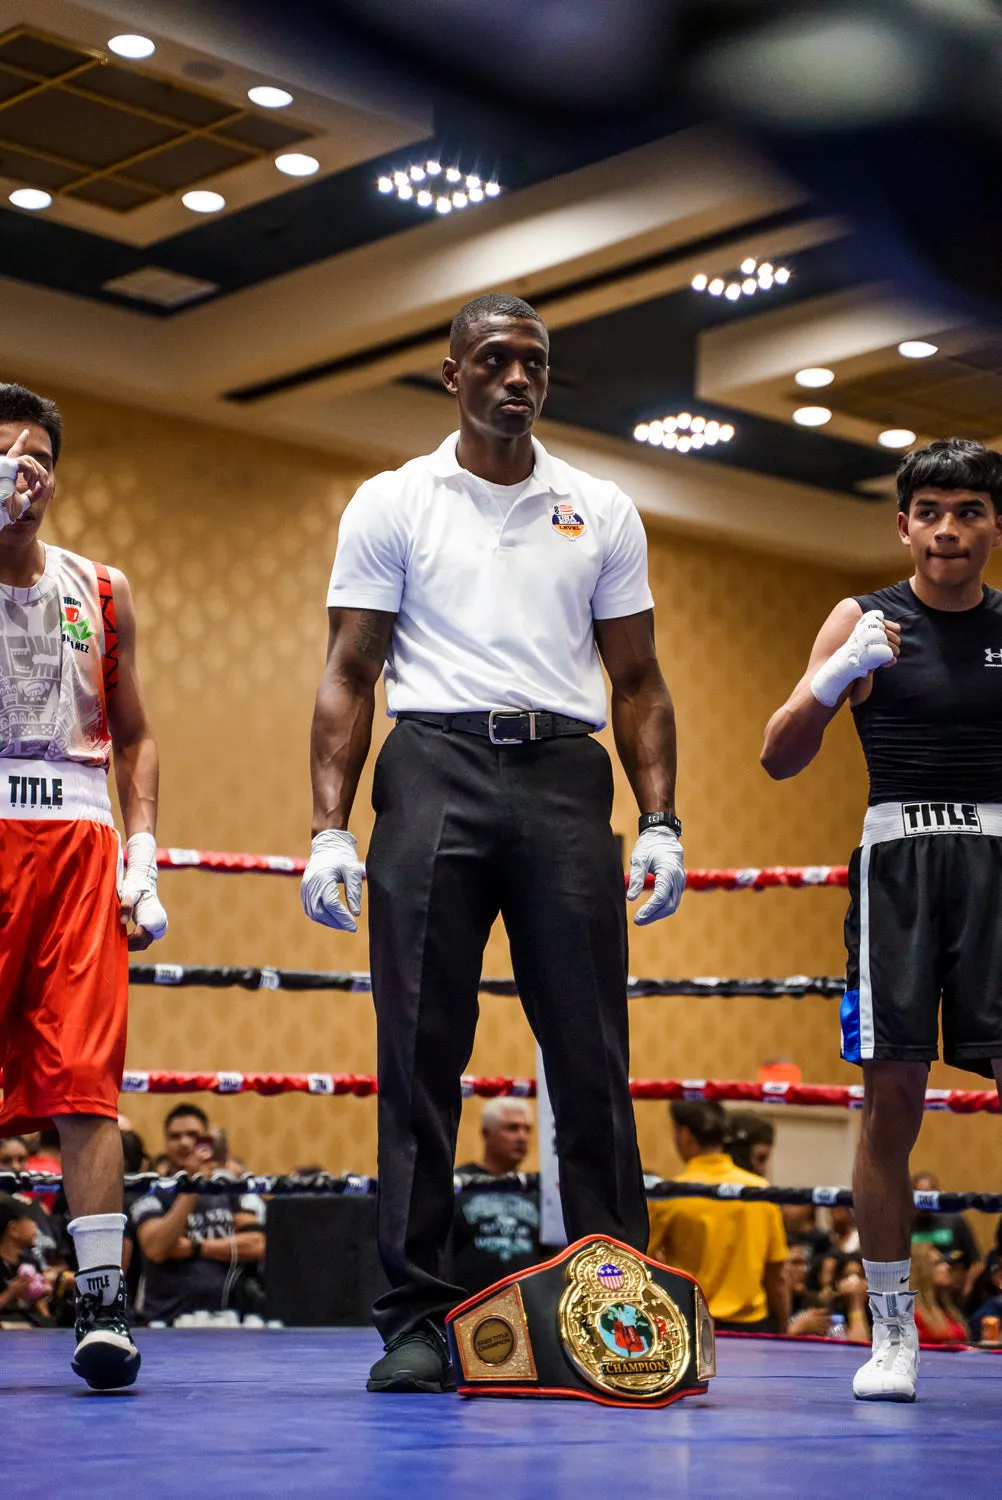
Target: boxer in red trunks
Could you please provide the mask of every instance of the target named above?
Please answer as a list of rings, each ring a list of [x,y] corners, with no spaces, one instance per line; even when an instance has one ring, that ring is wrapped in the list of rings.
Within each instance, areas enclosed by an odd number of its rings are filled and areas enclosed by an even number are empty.
[[[144,948],[166,931],[167,918],[157,896],[156,843],[158,757],[136,673],[134,609],[127,581],[121,573],[39,540],[38,532],[53,495],[63,425],[55,404],[19,386],[0,384],[0,1083],[0,1137],[25,1133],[54,1122],[61,1140],[65,1186],[78,1265],[75,1371],[97,1390],[133,1383],[141,1362],[129,1328],[122,1274],[122,1154],[117,1108],[125,1057],[128,986],[127,949]],[[112,758],[129,859],[124,876],[106,781]]]

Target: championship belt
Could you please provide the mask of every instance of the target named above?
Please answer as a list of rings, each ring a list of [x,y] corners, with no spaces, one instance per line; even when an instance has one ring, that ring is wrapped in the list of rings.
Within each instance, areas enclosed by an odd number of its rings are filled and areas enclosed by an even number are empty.
[[[688,1395],[706,1393],[708,1379],[716,1374],[714,1328],[702,1290],[691,1276],[658,1263],[612,1237],[589,1237],[577,1241],[551,1260],[498,1282],[455,1308],[446,1318],[459,1390],[462,1396],[577,1397],[607,1405],[661,1407]]]

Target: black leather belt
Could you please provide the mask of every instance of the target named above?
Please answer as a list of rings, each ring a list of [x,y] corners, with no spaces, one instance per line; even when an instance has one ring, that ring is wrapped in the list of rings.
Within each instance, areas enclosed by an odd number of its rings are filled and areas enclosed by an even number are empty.
[[[596,730],[594,724],[557,713],[501,709],[450,714],[410,711],[399,712],[397,718],[401,721],[409,720],[440,728],[447,732],[454,731],[487,737],[494,745],[514,744],[556,737],[589,735]]]

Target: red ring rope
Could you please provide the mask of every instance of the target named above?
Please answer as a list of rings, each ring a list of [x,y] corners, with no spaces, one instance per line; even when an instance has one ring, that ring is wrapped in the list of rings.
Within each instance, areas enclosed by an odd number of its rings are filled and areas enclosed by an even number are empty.
[[[121,1090],[127,1093],[174,1093],[200,1091],[221,1094],[253,1092],[264,1096],[291,1093],[367,1097],[376,1094],[375,1075],[218,1071],[155,1071],[127,1071]],[[854,1108],[862,1107],[863,1085],[825,1085],[785,1082],[754,1082],[711,1080],[633,1079],[630,1086],[633,1099],[649,1101],[692,1099]],[[925,1110],[964,1114],[1001,1112],[996,1090],[927,1090]],[[462,1083],[464,1097],[535,1097],[535,1079],[499,1076],[465,1076]]]

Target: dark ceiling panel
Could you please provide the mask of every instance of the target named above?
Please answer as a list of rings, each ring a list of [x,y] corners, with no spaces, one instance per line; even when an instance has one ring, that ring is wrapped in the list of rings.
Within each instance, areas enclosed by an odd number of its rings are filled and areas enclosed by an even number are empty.
[[[0,43],[0,61],[47,78],[57,78],[94,59],[93,53],[27,33],[13,35]]]
[[[109,100],[127,103],[131,108],[163,116],[188,127],[207,127],[233,115],[235,107],[226,102],[135,70],[129,70],[110,64],[87,74],[78,87],[89,93],[101,95]]]
[[[310,138],[315,133],[307,128],[286,122],[248,113],[240,118],[217,128],[214,133],[218,136],[268,152],[279,149]]]
[[[164,193],[179,190],[212,175],[256,159],[255,154],[205,136],[196,136],[149,156],[125,169],[125,174],[129,179],[152,186]]]
[[[122,182],[112,175],[96,177],[67,191],[67,196],[119,212],[127,212],[157,200],[159,193],[152,189],[146,189],[136,184]]]
[[[0,174],[15,181],[50,190],[58,190],[80,177],[80,168],[59,164],[0,143]]]
[[[45,90],[0,109],[0,137],[18,145],[82,163],[92,167],[105,167],[166,142],[178,132],[176,128],[67,91]]]

